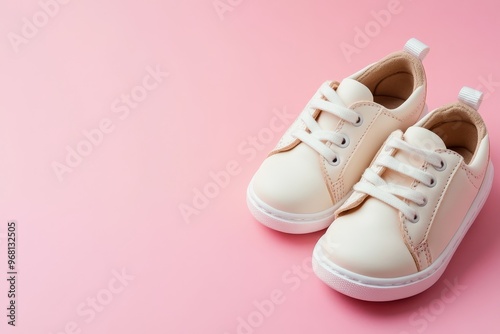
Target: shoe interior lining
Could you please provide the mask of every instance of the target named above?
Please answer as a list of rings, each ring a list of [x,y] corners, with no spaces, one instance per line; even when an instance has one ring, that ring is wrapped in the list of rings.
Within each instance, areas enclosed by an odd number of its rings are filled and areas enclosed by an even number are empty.
[[[466,164],[471,162],[476,152],[481,139],[486,135],[486,129],[484,124],[475,111],[468,106],[461,103],[457,103],[447,107],[439,113],[433,113],[434,117],[429,117],[424,126],[438,135],[443,141],[448,149],[455,151],[463,157]]]
[[[431,130],[439,135],[444,142],[447,148],[454,151],[463,156],[465,163],[469,163],[471,161],[476,149],[478,136],[476,127],[471,123],[463,121],[448,121],[450,122],[441,123]]]
[[[405,52],[399,52],[389,56],[359,76],[357,79],[371,90],[374,97],[374,101],[389,109],[393,109],[398,107],[407,100],[417,86],[423,84],[423,79],[422,75],[423,71],[421,63]]]

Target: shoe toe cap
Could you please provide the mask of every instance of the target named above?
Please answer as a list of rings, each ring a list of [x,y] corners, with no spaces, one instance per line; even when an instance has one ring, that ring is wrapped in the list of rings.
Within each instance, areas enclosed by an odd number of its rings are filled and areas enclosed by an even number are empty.
[[[294,150],[269,156],[263,163],[255,175],[252,182],[254,193],[260,200],[275,209],[289,213],[300,214],[317,213],[331,208],[333,204],[321,170],[319,159],[317,154],[312,154],[299,145]]]
[[[389,212],[393,210],[388,208],[386,212],[381,212],[380,208],[372,209],[370,201],[378,201],[371,198],[368,202],[364,204],[362,209],[337,218],[318,243],[322,252],[329,261],[351,272],[361,275],[378,278],[395,278],[417,273],[415,262],[404,241],[400,230],[397,212]]]

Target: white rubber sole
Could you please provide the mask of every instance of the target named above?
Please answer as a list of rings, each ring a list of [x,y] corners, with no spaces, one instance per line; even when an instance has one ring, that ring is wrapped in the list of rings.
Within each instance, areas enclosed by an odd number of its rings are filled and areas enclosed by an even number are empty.
[[[326,228],[330,226],[334,219],[334,213],[348,197],[350,193],[339,203],[332,207],[322,212],[307,214],[300,214],[290,213],[275,209],[259,199],[253,190],[252,183],[251,181],[247,189],[247,204],[250,211],[257,221],[270,228],[279,231],[292,234],[303,234],[315,232]]]
[[[483,182],[477,195],[468,212],[458,230],[448,245],[443,252],[432,265],[418,273],[402,277],[394,278],[377,278],[360,275],[345,269],[328,260],[317,243],[313,253],[313,269],[317,276],[328,285],[334,289],[344,294],[357,299],[369,301],[389,301],[406,298],[415,295],[424,291],[430,287],[441,277],[457,248],[460,243],[482,208],[490,192],[493,183],[494,169],[492,163],[490,162]]]

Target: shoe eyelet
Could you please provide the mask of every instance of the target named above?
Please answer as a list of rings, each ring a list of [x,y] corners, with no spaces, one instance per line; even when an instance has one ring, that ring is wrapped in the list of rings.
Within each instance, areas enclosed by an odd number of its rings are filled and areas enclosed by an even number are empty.
[[[428,201],[426,197],[425,198],[424,196],[423,201],[422,203],[418,203],[416,204],[420,207],[423,207],[427,205]]]
[[[410,222],[413,223],[417,223],[419,221],[420,217],[417,212],[412,218],[413,219],[409,219]]]
[[[446,168],[447,167],[446,162],[445,160],[441,160],[440,165],[441,166],[434,166],[435,170],[440,171],[444,171]]]
[[[345,135],[343,135],[343,138],[341,144],[338,146],[341,148],[347,148],[345,147],[349,146],[350,142],[349,137],[348,137]]]
[[[361,114],[358,114],[358,117],[356,121],[353,125],[357,127],[361,126],[363,122],[363,118]]]
[[[340,160],[338,156],[337,155],[331,160],[327,160],[330,165],[335,166],[339,165],[340,164]]]
[[[432,177],[428,186],[430,188],[434,187],[435,186],[437,182],[435,178],[433,177]]]

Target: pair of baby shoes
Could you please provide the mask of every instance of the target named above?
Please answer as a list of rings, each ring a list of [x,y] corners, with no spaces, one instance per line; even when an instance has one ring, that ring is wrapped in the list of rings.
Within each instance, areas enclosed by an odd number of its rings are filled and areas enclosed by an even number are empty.
[[[422,61],[430,49],[414,37],[406,43],[403,50],[389,55],[339,82],[329,80],[322,85],[256,172],[247,189],[247,201],[250,211],[259,222],[275,230],[296,234],[309,233],[328,228],[313,250],[313,267],[317,276],[334,289],[355,298],[372,301],[384,301],[405,298],[424,291],[439,279],[463,237],[481,209],[492,187],[493,167],[490,159],[488,133],[484,122],[477,111],[482,100],[482,93],[466,86],[460,91],[457,102],[446,105],[426,114],[426,78]]]

